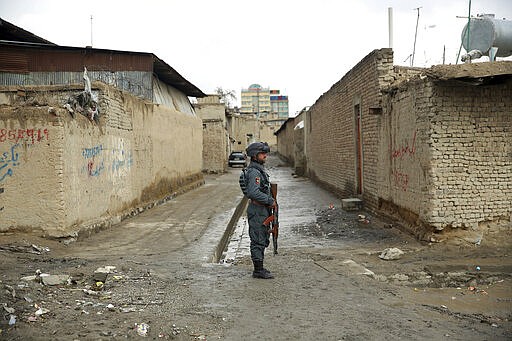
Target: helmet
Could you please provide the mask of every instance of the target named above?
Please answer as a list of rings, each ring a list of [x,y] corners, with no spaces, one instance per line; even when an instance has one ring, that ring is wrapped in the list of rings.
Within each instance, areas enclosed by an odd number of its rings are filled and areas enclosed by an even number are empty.
[[[267,143],[265,142],[255,142],[253,143],[252,143],[247,147],[246,152],[249,157],[254,157],[259,153],[269,153],[270,149]]]

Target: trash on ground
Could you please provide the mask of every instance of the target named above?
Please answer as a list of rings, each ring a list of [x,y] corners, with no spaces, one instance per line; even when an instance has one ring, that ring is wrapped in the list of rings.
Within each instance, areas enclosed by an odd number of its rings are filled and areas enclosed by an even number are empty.
[[[367,219],[365,215],[363,215],[359,214],[358,217],[358,222],[365,223],[363,224],[368,224],[370,222],[369,219]]]
[[[8,307],[6,303],[3,304],[4,308],[4,309],[7,313],[12,314],[15,312],[15,309],[11,307]]]
[[[51,311],[45,308],[39,307],[39,308],[35,313],[36,316],[40,316],[50,312]]]
[[[146,337],[149,331],[149,325],[145,323],[140,323],[142,324],[136,324],[136,326],[137,334],[140,336]]]

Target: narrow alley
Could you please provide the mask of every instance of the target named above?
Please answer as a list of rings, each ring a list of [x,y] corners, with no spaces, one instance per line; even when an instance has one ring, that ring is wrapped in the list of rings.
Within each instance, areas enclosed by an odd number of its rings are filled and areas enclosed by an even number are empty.
[[[17,234],[3,234],[0,238],[2,301],[4,318],[0,327],[0,340],[93,340],[138,339],[146,335],[149,339],[196,340],[390,340],[508,340],[512,332],[511,313],[512,292],[510,247],[497,248],[489,238],[476,246],[460,240],[458,245],[423,243],[400,231],[396,223],[379,218],[366,211],[346,212],[340,209],[340,200],[304,178],[293,176],[292,170],[273,155],[268,164],[271,179],[279,184],[280,221],[279,256],[267,249],[266,264],[277,277],[271,281],[251,278],[252,265],[248,256],[244,217],[240,220],[222,261],[218,264],[212,261],[231,217],[242,197],[238,184],[239,168],[231,168],[226,174],[206,176],[205,184],[105,230],[77,240],[52,240]],[[383,260],[378,257],[387,248],[398,248],[405,253],[398,260]]]

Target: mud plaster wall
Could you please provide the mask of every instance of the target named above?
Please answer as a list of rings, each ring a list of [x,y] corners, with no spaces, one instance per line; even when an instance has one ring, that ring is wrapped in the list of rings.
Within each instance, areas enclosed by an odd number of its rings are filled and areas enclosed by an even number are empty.
[[[196,113],[202,120],[203,130],[203,171],[214,173],[225,172],[227,168],[228,156],[228,140],[226,127],[225,108],[224,104],[220,103],[217,95],[209,96],[204,99],[199,99],[199,103],[194,105]]]
[[[393,61],[391,49],[381,49],[372,52],[364,58],[339,81],[318,99],[314,105],[310,107],[305,131],[307,144],[306,149],[308,173],[310,177],[342,197],[351,197],[357,195],[356,163],[356,128],[355,105],[359,105],[361,116],[362,155],[362,196],[366,207],[375,209],[378,204],[377,190],[378,186],[377,177],[378,149],[379,143],[378,128],[380,116],[369,114],[370,108],[381,106],[381,96],[380,89],[392,80]]]
[[[227,134],[223,120],[203,120],[203,171],[214,173],[221,173],[226,171],[228,162],[227,151]]]
[[[301,176],[304,175],[305,170],[306,166],[305,164],[304,143],[304,128],[299,128],[294,130],[294,165],[293,163],[295,173]]]
[[[64,182],[64,166],[62,161],[63,149],[62,141],[63,135],[55,117],[49,117],[47,108],[33,108],[29,110],[13,110],[13,108],[0,108],[0,231],[4,231],[11,227],[26,230],[37,228],[49,230],[64,224],[64,217],[65,203],[62,189]]]
[[[64,97],[62,93],[54,94],[47,104],[39,107],[19,105],[1,108],[0,132],[7,134],[0,141],[2,159],[11,171],[0,173],[1,200],[0,223],[1,230],[17,230],[40,231],[49,236],[66,236],[100,225],[108,225],[119,220],[135,208],[170,195],[181,187],[201,179],[202,128],[200,119],[160,106],[150,104],[109,87],[105,87],[99,92],[100,106],[103,114],[99,124],[90,122],[85,116],[77,114],[74,119],[63,109],[58,109]],[[54,114],[48,113],[48,105],[54,105]]]
[[[259,140],[259,123],[254,115],[246,115],[242,116],[236,115],[231,118],[230,135],[230,144],[231,151],[244,151],[250,143]]]
[[[439,230],[447,228],[498,228],[510,225],[512,209],[512,117],[510,109],[512,105],[512,84],[510,80],[504,84],[475,86],[460,82],[450,81],[435,82],[429,79],[413,82],[395,91],[391,97],[381,128],[383,139],[381,146],[380,197],[407,211],[421,223]]]
[[[274,125],[270,122],[264,123],[266,122],[260,121],[258,127],[259,131],[258,134],[259,138],[257,140],[261,141],[266,142],[268,143],[271,149],[271,151],[275,151],[277,147],[277,137],[274,135],[275,131],[280,127]]]
[[[413,225],[418,224],[429,215],[432,184],[430,138],[428,133],[430,129],[430,120],[435,114],[431,84],[420,81],[408,83],[404,86],[390,91],[384,98],[385,105],[380,123],[379,165],[378,173],[380,209],[396,214]],[[417,226],[421,230],[423,226]]]
[[[295,157],[294,152],[294,146],[295,142],[294,137],[294,120],[287,120],[284,127],[280,129],[279,135],[277,139],[277,149],[278,153],[282,156],[293,166]]]

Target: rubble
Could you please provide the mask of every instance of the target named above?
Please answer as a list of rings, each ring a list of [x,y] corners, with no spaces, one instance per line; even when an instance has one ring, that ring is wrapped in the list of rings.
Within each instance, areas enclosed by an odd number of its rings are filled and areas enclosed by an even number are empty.
[[[404,253],[403,251],[397,248],[386,248],[379,256],[379,258],[385,260],[396,260],[401,258],[401,257]]]

